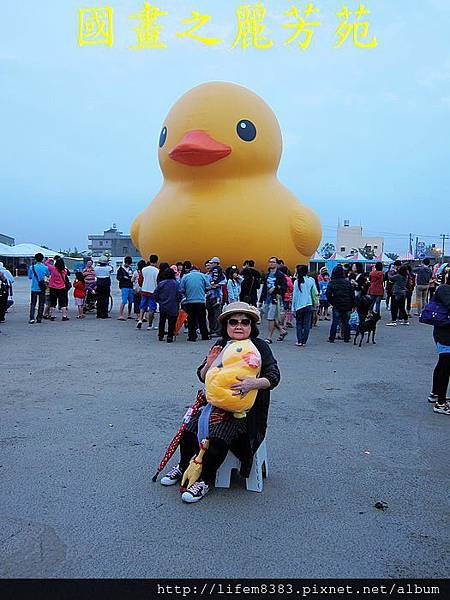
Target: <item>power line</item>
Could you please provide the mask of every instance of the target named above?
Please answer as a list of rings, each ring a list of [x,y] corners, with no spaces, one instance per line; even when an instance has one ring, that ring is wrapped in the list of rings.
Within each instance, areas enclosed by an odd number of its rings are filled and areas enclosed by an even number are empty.
[[[368,235],[374,236],[378,235],[394,237],[398,239],[402,238],[409,239],[410,235],[414,234],[407,233],[390,232],[367,230],[364,229],[364,233]],[[432,235],[428,234],[419,234],[415,233],[414,235],[417,236],[420,238],[424,238],[433,239],[442,238],[443,235],[446,235],[446,239],[450,239],[450,237],[445,234],[437,234]],[[323,225],[323,229],[336,231],[339,229],[335,226]]]

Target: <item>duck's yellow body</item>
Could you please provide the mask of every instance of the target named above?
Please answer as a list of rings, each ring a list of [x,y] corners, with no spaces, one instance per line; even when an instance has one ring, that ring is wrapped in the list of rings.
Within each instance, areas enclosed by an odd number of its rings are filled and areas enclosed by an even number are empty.
[[[259,376],[261,368],[261,356],[255,345],[249,339],[241,341],[232,341],[227,344],[207,372],[205,381],[207,402],[222,409],[235,413],[235,416],[241,416],[253,406],[258,390],[251,390],[243,395],[233,395],[232,385],[239,382],[238,378],[255,378]]]
[[[160,141],[159,160],[164,177],[162,188],[147,208],[135,219],[131,229],[132,239],[144,258],[153,252],[167,262],[188,259],[200,265],[210,256],[219,255],[223,265],[239,264],[248,258],[255,259],[257,267],[264,268],[269,256],[278,255],[290,266],[307,262],[317,249],[322,234],[319,219],[313,211],[302,204],[276,177],[282,150],[281,132],[276,118],[269,106],[258,96],[246,88],[230,83],[215,82],[201,85],[189,91],[173,106],[164,123]]]

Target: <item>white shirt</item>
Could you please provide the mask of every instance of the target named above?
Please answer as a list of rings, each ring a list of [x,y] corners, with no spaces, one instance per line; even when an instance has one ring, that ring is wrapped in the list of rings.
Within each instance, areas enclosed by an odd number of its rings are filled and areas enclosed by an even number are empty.
[[[110,277],[110,274],[112,270],[112,267],[108,265],[104,266],[99,266],[101,265],[94,267],[94,270],[97,278],[105,278]]]
[[[143,281],[142,288],[141,288],[143,292],[153,293],[155,291],[157,284],[157,278],[159,271],[159,269],[155,267],[150,265],[145,267],[142,269]]]

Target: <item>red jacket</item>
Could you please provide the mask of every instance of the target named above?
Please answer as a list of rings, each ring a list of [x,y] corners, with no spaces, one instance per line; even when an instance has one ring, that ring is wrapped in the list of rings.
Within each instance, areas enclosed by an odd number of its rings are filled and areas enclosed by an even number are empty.
[[[73,291],[74,298],[78,298],[81,299],[85,298],[86,294],[86,285],[83,281],[75,280],[73,284],[74,292]]]
[[[383,271],[372,270],[369,275],[370,281],[369,295],[384,296],[384,287],[383,283],[384,275]]]

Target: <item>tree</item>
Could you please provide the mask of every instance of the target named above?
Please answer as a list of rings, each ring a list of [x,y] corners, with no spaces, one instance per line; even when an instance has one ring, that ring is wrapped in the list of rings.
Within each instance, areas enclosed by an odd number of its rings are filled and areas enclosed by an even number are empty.
[[[365,258],[369,260],[373,260],[375,258],[375,254],[373,249],[370,248],[369,249],[367,245],[363,248],[359,248],[359,251],[364,257]]]
[[[325,259],[329,259],[335,251],[335,247],[334,244],[330,243],[326,243],[320,248],[319,252]]]
[[[389,252],[385,254],[387,257],[394,261],[398,259],[399,257],[400,256],[396,253],[390,252],[389,254]]]

